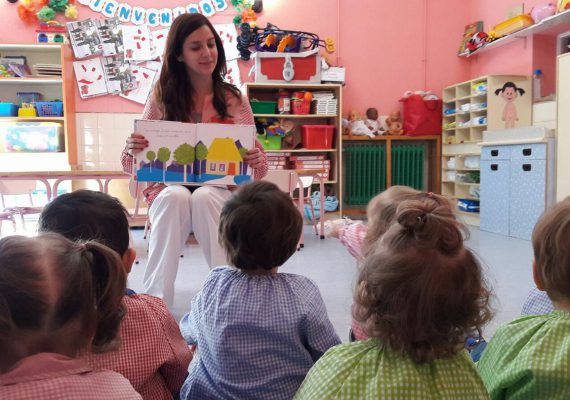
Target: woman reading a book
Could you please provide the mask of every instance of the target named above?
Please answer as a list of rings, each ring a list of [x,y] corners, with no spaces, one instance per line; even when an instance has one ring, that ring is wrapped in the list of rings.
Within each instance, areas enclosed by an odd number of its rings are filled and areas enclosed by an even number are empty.
[[[183,14],[176,18],[170,29],[165,47],[164,62],[159,79],[146,105],[143,115],[144,119],[201,123],[205,122],[255,125],[248,99],[234,86],[223,81],[226,71],[226,61],[222,41],[207,18],[197,13]],[[218,223],[223,204],[231,196],[231,188],[204,186],[197,188],[189,188],[179,185],[166,186],[162,183],[152,183],[143,192],[149,206],[149,219],[152,226],[152,232],[149,239],[149,254],[144,279],[145,292],[163,298],[168,305],[172,307],[174,295],[174,284],[177,273],[180,254],[189,234],[193,232],[202,249],[210,268],[226,264],[226,256],[218,242]],[[144,135],[134,132],[128,138],[121,159],[124,170],[131,173],[134,157],[149,145]],[[263,178],[267,172],[267,161],[260,143],[256,141],[255,148],[248,151],[243,160],[253,169],[255,181]]]

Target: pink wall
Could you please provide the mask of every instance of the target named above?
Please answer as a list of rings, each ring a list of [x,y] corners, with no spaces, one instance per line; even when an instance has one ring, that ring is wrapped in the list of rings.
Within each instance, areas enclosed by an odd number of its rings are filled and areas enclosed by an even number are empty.
[[[363,112],[367,107],[376,107],[383,115],[399,107],[398,100],[405,90],[431,90],[439,93],[443,87],[480,75],[504,73],[515,74],[531,74],[534,65],[532,39],[528,39],[525,47],[523,40],[468,59],[456,57],[457,47],[465,25],[477,19],[484,20],[486,29],[503,20],[506,10],[513,0],[483,0],[459,2],[452,0],[438,0],[392,1],[362,0],[357,2],[344,0],[264,0],[264,12],[259,17],[259,25],[264,26],[268,21],[284,29],[308,30],[319,34],[322,39],[330,35],[335,39],[337,50],[332,59],[347,69],[347,82],[344,92],[344,110],[356,109]],[[10,19],[11,23],[0,24],[0,43],[30,43],[35,41],[34,28],[23,24],[16,15],[16,5],[1,1],[0,12],[5,20]],[[107,96],[82,101],[76,93],[76,112],[141,112],[142,106],[118,97]],[[213,23],[229,22],[236,13],[231,5],[228,10],[213,17]],[[173,7],[197,2],[197,0],[161,0],[161,7]],[[86,7],[79,5],[80,18],[103,18]],[[127,4],[152,7],[154,2],[150,0],[126,0]],[[251,60],[241,64],[243,79],[252,64]],[[548,66],[543,66],[547,82],[553,75]],[[528,8],[545,0],[528,0]]]

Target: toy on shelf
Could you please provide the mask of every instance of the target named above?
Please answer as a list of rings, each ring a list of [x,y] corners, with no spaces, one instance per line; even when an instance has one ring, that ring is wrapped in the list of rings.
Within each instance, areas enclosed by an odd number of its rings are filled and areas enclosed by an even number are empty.
[[[366,117],[365,124],[373,135],[381,135],[385,133],[383,129],[382,124],[379,118],[378,111],[376,108],[368,108],[366,112]]]
[[[484,46],[487,42],[489,36],[487,33],[480,31],[481,32],[476,32],[467,43],[466,46],[468,52],[471,53]]]
[[[534,23],[538,23],[547,18],[556,14],[556,5],[553,3],[542,3],[544,4],[539,4],[535,6],[531,9],[530,14],[534,22]]]
[[[360,116],[359,112],[352,110],[348,116],[348,124],[350,131],[349,135],[358,136],[367,136],[372,138],[376,136],[374,135],[368,127],[365,122]]]
[[[36,30],[38,43],[67,43],[67,30],[65,26],[56,21],[41,21],[38,28]]]
[[[391,112],[386,120],[386,126],[388,127],[388,131],[387,132],[391,135],[402,135],[403,133],[403,128],[401,114],[399,111],[393,111],[395,112]]]

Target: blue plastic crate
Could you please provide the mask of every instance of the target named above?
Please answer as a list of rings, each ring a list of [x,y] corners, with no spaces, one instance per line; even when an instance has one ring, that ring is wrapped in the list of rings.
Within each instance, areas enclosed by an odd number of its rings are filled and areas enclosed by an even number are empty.
[[[18,107],[16,104],[12,103],[6,103],[0,102],[0,116],[17,116],[18,114]]]
[[[56,117],[63,116],[63,102],[54,101],[50,102],[34,102],[37,110],[38,116],[43,117],[47,117],[52,116]]]

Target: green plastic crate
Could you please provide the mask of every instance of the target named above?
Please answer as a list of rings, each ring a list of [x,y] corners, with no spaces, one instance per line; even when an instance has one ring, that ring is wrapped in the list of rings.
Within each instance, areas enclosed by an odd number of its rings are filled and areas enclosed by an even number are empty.
[[[276,101],[252,101],[250,102],[252,110],[254,114],[274,114],[276,113],[276,109],[277,103]]]

